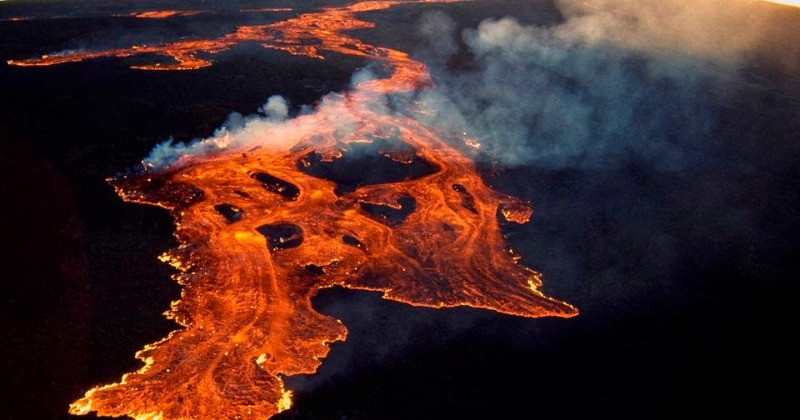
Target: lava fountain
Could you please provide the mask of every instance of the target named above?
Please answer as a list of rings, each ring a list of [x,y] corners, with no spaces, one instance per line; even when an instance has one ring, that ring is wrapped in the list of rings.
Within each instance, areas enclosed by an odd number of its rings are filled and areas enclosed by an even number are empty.
[[[137,68],[183,70],[212,64],[196,54],[218,52],[238,42],[257,42],[266,47],[322,59],[330,52],[368,57],[387,70],[388,77],[365,81],[348,93],[326,95],[314,113],[283,121],[250,123],[239,133],[227,133],[182,149],[185,153],[166,163],[146,162],[144,171],[109,179],[123,200],[165,207],[174,215],[179,246],[160,257],[180,271],[174,278],[182,285],[182,295],[166,314],[183,327],[137,353],[145,366],[115,383],[94,388],[70,406],[70,413],[155,419],[267,418],[290,407],[292,394],[284,387],[282,376],[314,373],[334,342],[344,340],[348,331],[340,321],[314,311],[310,299],[321,289],[337,286],[382,292],[385,298],[429,308],[468,306],[524,317],[574,317],[576,308],[540,293],[540,274],[521,265],[504,240],[501,223],[527,223],[532,211],[527,203],[488,188],[462,146],[455,146],[443,131],[412,117],[428,111],[424,103],[410,99],[415,91],[434,88],[426,66],[400,51],[371,45],[345,34],[349,30],[374,26],[358,19],[357,12],[390,8],[401,1],[378,1],[328,8],[269,25],[243,27],[221,39],[184,41],[156,46],[97,52],[78,52],[11,63],[22,65],[46,65],[107,56],[123,57],[145,52],[172,56],[178,64]],[[387,96],[400,98],[387,108]]]

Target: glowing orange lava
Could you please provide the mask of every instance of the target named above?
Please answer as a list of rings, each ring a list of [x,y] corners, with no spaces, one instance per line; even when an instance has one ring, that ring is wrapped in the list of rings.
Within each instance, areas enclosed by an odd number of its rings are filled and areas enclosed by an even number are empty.
[[[289,12],[294,10],[294,9],[286,7],[282,7],[278,8],[277,7],[275,8],[268,8],[248,9],[244,9],[240,10],[241,12],[252,13],[260,13],[265,12],[263,13],[282,12]]]
[[[198,15],[204,12],[198,11],[190,11],[168,10],[157,11],[134,12],[129,15],[136,18],[153,19],[163,19],[172,17],[177,16],[191,16]]]
[[[183,287],[182,296],[166,314],[184,327],[136,354],[146,365],[115,383],[95,388],[70,406],[71,413],[155,419],[267,418],[291,406],[291,392],[285,389],[281,376],[314,373],[334,342],[344,340],[348,331],[340,321],[314,311],[309,300],[321,289],[337,286],[382,292],[387,299],[433,308],[467,306],[527,317],[575,316],[577,309],[540,293],[540,274],[516,263],[518,259],[505,244],[500,223],[527,223],[532,211],[527,203],[491,190],[478,175],[471,159],[445,139],[443,133],[408,116],[426,110],[425,105],[402,97],[391,111],[384,105],[387,95],[407,94],[433,86],[426,66],[400,51],[369,45],[344,33],[349,30],[374,26],[357,18],[356,12],[384,9],[402,2],[360,2],[307,14],[270,25],[241,27],[234,33],[216,40],[181,41],[157,46],[98,52],[79,52],[12,63],[22,65],[47,65],[99,57],[123,57],[146,52],[172,56],[178,64],[137,68],[182,70],[211,64],[197,57],[198,52],[214,53],[244,41],[320,59],[331,52],[373,58],[392,73],[388,78],[365,81],[346,94],[326,96],[316,112],[283,122],[267,123],[256,143],[227,143],[224,138],[214,140],[216,152],[182,157],[168,166],[110,180],[124,200],[169,208],[176,221],[176,236],[182,245],[161,257],[181,272],[175,278]],[[371,152],[382,176],[375,178],[356,176],[372,169],[347,160]]]

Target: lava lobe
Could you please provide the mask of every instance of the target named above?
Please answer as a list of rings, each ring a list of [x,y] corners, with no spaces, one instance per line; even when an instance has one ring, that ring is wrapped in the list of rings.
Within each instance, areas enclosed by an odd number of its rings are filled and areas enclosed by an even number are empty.
[[[402,3],[398,1],[367,1],[311,12],[268,25],[239,27],[233,34],[210,40],[183,40],[161,45],[102,52],[80,52],[12,64],[45,65],[99,57],[157,53],[174,57],[177,65],[140,67],[147,70],[186,70],[212,64],[197,57],[198,52],[215,53],[241,42],[258,42],[263,46],[320,59],[326,54],[349,54],[373,59],[389,70],[386,77],[362,82],[350,92],[325,96],[325,106],[257,133],[263,145],[225,143],[207,155],[186,155],[173,164],[110,179],[123,200],[167,207],[175,220],[179,246],[160,257],[179,271],[174,277],[183,287],[181,299],[173,303],[166,315],[183,327],[136,354],[146,365],[117,382],[92,389],[70,406],[71,413],[155,419],[268,418],[291,407],[291,391],[284,388],[284,376],[315,373],[331,343],[344,340],[348,331],[339,320],[316,312],[309,302],[319,290],[336,286],[381,292],[386,299],[433,308],[468,306],[524,317],[572,317],[578,313],[573,306],[540,293],[541,274],[519,264],[505,243],[500,223],[526,223],[532,214],[529,204],[488,188],[469,157],[445,139],[441,130],[411,118],[412,112],[378,111],[385,96],[433,88],[427,68],[403,52],[367,44],[352,36],[350,31],[375,26],[356,17],[359,12],[384,9]],[[423,111],[424,104],[405,104]]]

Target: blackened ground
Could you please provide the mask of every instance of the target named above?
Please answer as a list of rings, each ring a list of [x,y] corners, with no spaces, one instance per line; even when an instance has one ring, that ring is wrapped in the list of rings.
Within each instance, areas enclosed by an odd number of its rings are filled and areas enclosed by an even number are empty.
[[[534,202],[535,212],[530,224],[506,229],[511,246],[524,257],[522,262],[544,272],[544,292],[571,302],[582,310],[578,318],[529,320],[466,309],[431,310],[384,302],[376,295],[337,289],[322,293],[314,301],[316,307],[343,320],[350,329],[347,344],[337,344],[316,376],[293,379],[292,384],[299,390],[295,409],[278,417],[287,419],[532,418],[542,416],[584,417],[599,414],[627,418],[696,414],[727,415],[752,412],[764,417],[793,406],[792,388],[785,386],[800,374],[797,345],[791,334],[798,317],[795,313],[800,267],[800,194],[797,187],[800,124],[798,99],[789,93],[798,82],[773,75],[768,84],[748,89],[723,107],[715,137],[723,147],[690,170],[666,172],[635,164],[609,171],[485,168],[491,185]]]
[[[0,43],[4,42],[0,72],[0,181],[2,240],[0,271],[2,283],[0,330],[2,378],[0,418],[21,419],[67,418],[67,405],[95,385],[119,380],[120,375],[140,365],[132,356],[137,349],[166,335],[175,325],[161,316],[170,301],[179,297],[179,289],[169,278],[171,270],[155,258],[174,245],[172,220],[165,211],[151,207],[125,204],[104,179],[137,164],[156,143],[174,135],[182,141],[209,135],[234,111],[251,115],[272,94],[283,94],[297,105],[314,103],[323,92],[345,89],[360,60],[336,57],[324,62],[291,56],[253,46],[241,46],[215,57],[216,66],[190,73],[132,71],[124,60],[106,60],[43,68],[7,67],[6,59],[32,56],[64,46],[63,34],[95,30],[82,19],[62,19],[54,21],[28,21],[22,29],[13,22],[0,22]]]
[[[411,146],[396,139],[388,139],[373,138],[370,143],[355,143],[344,146],[338,149],[342,153],[341,157],[330,159],[315,151],[309,152],[298,161],[298,169],[310,175],[336,182],[335,194],[339,195],[354,191],[360,186],[367,185],[382,184],[414,179],[432,174],[440,170],[435,165],[416,155],[416,151]]]
[[[527,264],[544,273],[545,292],[581,308],[578,318],[530,320],[467,309],[431,310],[381,300],[376,294],[335,289],[321,293],[313,302],[320,311],[341,318],[350,331],[347,343],[337,343],[316,376],[289,378],[296,391],[295,408],[277,417],[290,419],[529,418],[559,415],[611,414],[620,417],[653,417],[663,413],[741,413],[754,408],[762,418],[771,410],[793,408],[794,389],[782,387],[798,376],[795,314],[800,243],[800,197],[797,190],[800,125],[796,81],[777,79],[765,72],[764,85],[747,88],[723,107],[718,152],[690,171],[666,173],[635,165],[606,172],[487,168],[487,177],[496,188],[532,201],[536,210],[531,223],[508,231],[509,241]],[[1,312],[2,419],[66,418],[67,405],[92,386],[113,381],[139,365],[132,353],[175,328],[160,315],[180,293],[156,256],[173,245],[171,220],[164,210],[122,202],[103,179],[138,162],[156,143],[172,135],[182,140],[210,134],[233,110],[249,115],[273,93],[285,94],[295,105],[313,103],[323,92],[344,88],[360,61],[338,57],[322,62],[246,46],[220,55],[215,66],[195,72],[153,73],[130,71],[123,60],[107,60],[35,69],[12,68],[0,63],[0,165],[2,208]],[[53,29],[51,21],[28,27],[23,38],[11,22],[0,24],[0,40],[16,39],[0,59],[27,57],[61,45],[67,19]],[[457,20],[478,23],[484,11]],[[85,22],[74,22],[76,34]]]

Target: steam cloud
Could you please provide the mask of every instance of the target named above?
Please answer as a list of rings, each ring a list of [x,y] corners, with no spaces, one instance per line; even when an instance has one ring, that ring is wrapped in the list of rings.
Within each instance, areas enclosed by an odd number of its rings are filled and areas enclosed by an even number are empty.
[[[477,70],[454,74],[436,62],[443,63],[458,50],[455,21],[439,11],[424,15],[417,28],[428,47],[416,53],[432,65],[437,90],[420,94],[438,112],[427,122],[475,137],[481,144],[482,156],[509,165],[534,165],[545,168],[612,168],[632,162],[645,163],[661,170],[679,170],[699,159],[713,147],[713,132],[717,124],[715,103],[735,89],[740,72],[761,44],[769,17],[748,0],[649,1],[620,0],[556,1],[564,19],[553,26],[527,26],[511,18],[487,20],[462,34],[464,44],[473,55]],[[256,116],[245,117],[235,112],[212,137],[187,144],[168,141],[156,146],[144,164],[163,168],[184,156],[204,155],[219,150],[238,150],[251,147],[288,146],[276,143],[298,129],[311,131],[301,114],[319,113],[346,126],[349,116],[340,96],[333,94],[324,98],[316,109],[303,109],[299,118],[287,119],[289,107],[284,98],[272,96]],[[354,75],[354,87],[370,77],[367,72]]]
[[[699,159],[714,145],[710,138],[716,125],[715,103],[735,89],[739,74],[761,42],[767,16],[754,12],[753,2],[708,0],[688,2],[681,0],[656,1],[602,0],[589,2],[568,0],[557,2],[565,21],[550,27],[526,26],[511,18],[483,21],[477,29],[464,31],[462,39],[474,57],[478,70],[454,75],[442,68],[434,69],[434,77],[440,87],[430,102],[441,103],[437,117],[454,130],[463,130],[478,138],[487,157],[509,165],[531,164],[552,169],[568,167],[588,169],[611,168],[631,162],[648,164],[663,170],[679,170]],[[447,36],[430,28],[453,28],[453,22],[440,13],[426,17],[420,24],[420,34],[429,39],[430,50],[448,56],[454,47],[441,40]]]

